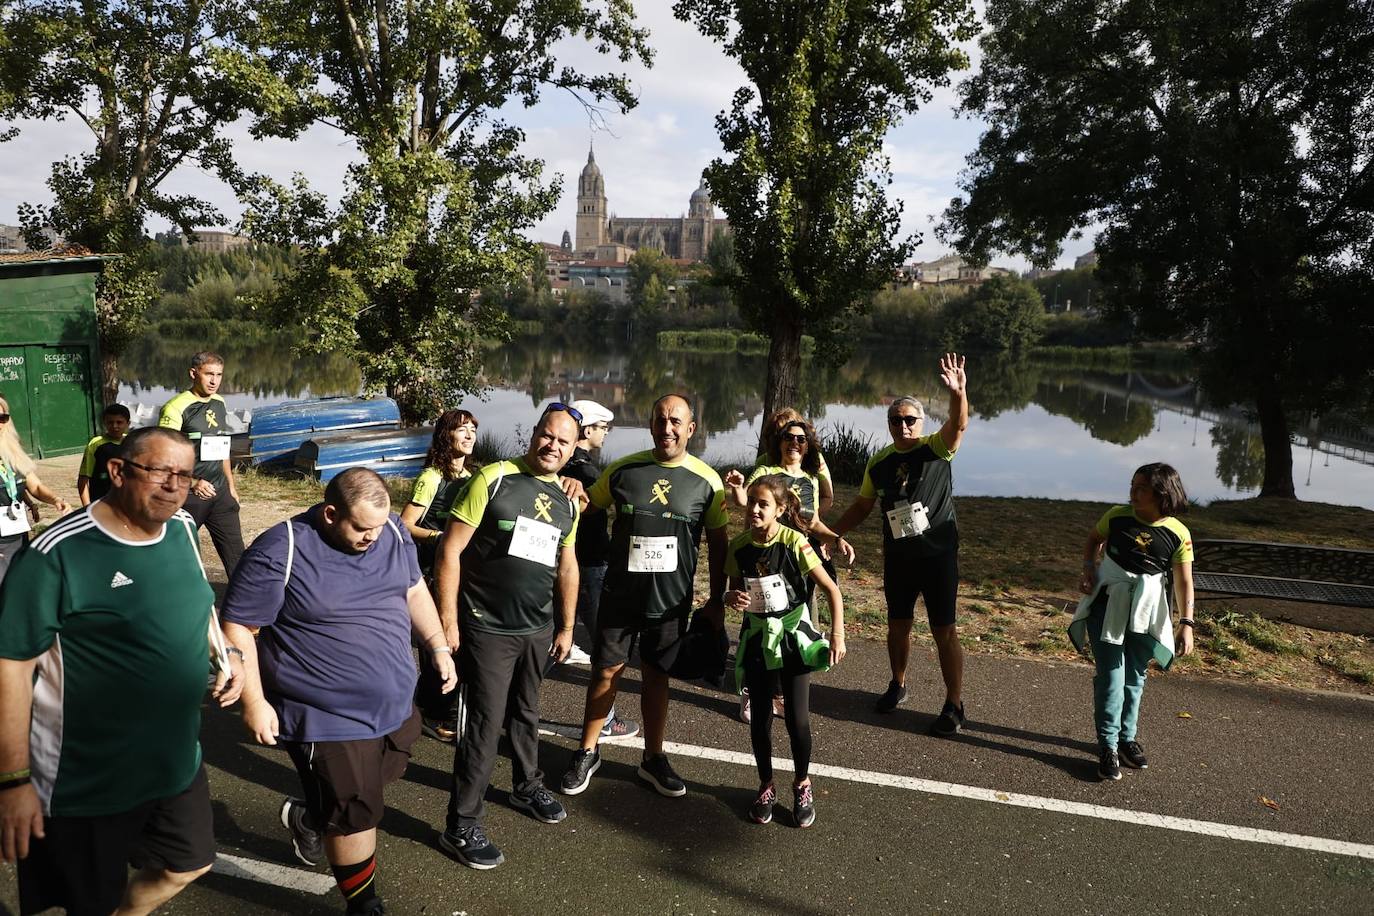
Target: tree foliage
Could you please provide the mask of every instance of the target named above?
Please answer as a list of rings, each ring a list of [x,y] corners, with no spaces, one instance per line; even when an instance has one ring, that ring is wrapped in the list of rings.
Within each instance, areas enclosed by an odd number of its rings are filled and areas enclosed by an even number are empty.
[[[950,70],[966,66],[966,56],[953,43],[972,36],[973,17],[967,0],[936,0],[920,4],[886,0],[676,0],[673,11],[679,19],[694,23],[741,65],[751,84],[736,91],[730,110],[717,116],[717,125],[726,154],[705,170],[711,196],[729,217],[739,271],[734,284],[736,300],[749,324],[771,337],[765,412],[796,401],[799,388],[800,342],[803,332],[815,335],[821,355],[832,357],[843,350],[845,320],[889,280],[914,243],[896,239],[902,207],[885,195],[891,177],[881,144],[892,124],[930,99],[932,88],[947,83]]]
[[[989,0],[982,71],[963,87],[963,109],[988,122],[942,229],[966,255],[977,260],[998,249],[1018,251],[1040,264],[1052,263],[1067,236],[1099,224],[1097,276],[1111,305],[1131,313],[1140,333],[1193,339],[1203,382],[1215,399],[1254,401],[1261,425],[1266,465],[1261,495],[1293,497],[1289,410],[1324,408],[1374,382],[1374,327],[1368,308],[1374,266],[1374,6],[1366,0],[1232,0],[1222,3],[1163,0],[1122,3],[1101,0]]]
[[[236,174],[231,147],[221,132],[253,103],[233,74],[254,64],[246,42],[251,23],[242,0],[177,0],[155,3],[42,0],[12,0],[0,14],[5,39],[0,40],[0,119],[80,120],[94,136],[91,151],[54,161],[47,183],[53,203],[25,203],[19,211],[28,244],[46,248],[50,230],[93,251],[124,256],[106,267],[101,279],[97,302],[106,394],[112,400],[117,381],[116,359],[142,329],[144,313],[155,298],[156,275],[150,266],[144,224],[150,216],[161,216],[187,232],[196,226],[219,225],[223,218],[204,199],[164,191],[164,181],[181,166],[192,164],[226,179]],[[13,138],[19,128],[10,128],[0,139]]]
[[[641,248],[628,261],[629,276],[627,282],[627,291],[632,304],[643,316],[652,316],[661,311],[670,300],[668,288],[677,282],[679,271],[671,259],[660,250],[649,248]]]
[[[945,308],[945,349],[1027,352],[1041,339],[1045,322],[1045,310],[1040,294],[1030,282],[1013,276],[996,275],[980,284],[966,295],[951,301]]]
[[[626,110],[636,101],[623,74],[584,74],[557,61],[560,43],[579,37],[622,62],[651,59],[645,32],[634,25],[630,0],[575,2],[536,0],[266,0],[258,4],[265,41],[274,51],[270,69],[258,75],[270,104],[264,128],[289,135],[316,121],[336,127],[357,146],[362,160],[351,166],[337,206],[298,179],[288,187],[258,177],[244,189],[251,206],[245,221],[255,236],[304,245],[307,253],[273,302],[280,321],[306,324],[314,349],[343,351],[357,358],[370,385],[385,388],[412,422],[433,413],[480,385],[480,337],[500,334],[503,316],[476,293],[516,281],[527,273],[534,248],[521,234],[557,204],[560,186],[544,180],[541,162],[521,155],[522,131],[500,119],[499,110],[511,101],[531,106],[546,88],[562,89],[589,105],[604,101]],[[276,76],[308,72],[315,81],[306,89],[290,90]]]

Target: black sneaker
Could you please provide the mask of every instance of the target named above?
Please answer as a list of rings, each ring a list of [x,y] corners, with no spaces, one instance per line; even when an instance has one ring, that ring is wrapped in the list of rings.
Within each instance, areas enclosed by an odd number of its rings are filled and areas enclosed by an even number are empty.
[[[885,693],[880,696],[875,705],[875,711],[882,713],[892,713],[896,707],[905,701],[907,697],[907,689],[895,681],[891,681]]]
[[[1148,761],[1140,744],[1133,740],[1118,742],[1118,754],[1121,762],[1130,767],[1138,769],[1148,769]]]
[[[511,792],[510,803],[515,809],[526,812],[535,819],[548,824],[558,823],[566,817],[566,811],[544,786],[539,786],[532,794],[527,795]]]
[[[439,846],[462,863],[474,869],[485,870],[494,868],[504,863],[504,856],[500,851],[486,836],[480,825],[474,824],[467,827],[447,830],[439,836]]]
[[[321,832],[309,826],[307,809],[303,800],[287,796],[282,805],[280,811],[281,822],[291,832],[293,851],[298,860],[308,866],[314,866],[326,856]]]
[[[1117,750],[1111,749],[1104,749],[1101,753],[1098,775],[1103,780],[1118,780],[1122,778]]]
[[[576,795],[582,793],[588,786],[592,775],[596,772],[601,763],[598,749],[594,748],[589,750],[579,749],[574,755],[568,769],[564,774],[560,782],[560,791],[567,795]]]
[[[810,782],[806,784],[793,787],[794,797],[793,815],[796,826],[800,828],[807,828],[814,824],[816,817],[813,792]]]
[[[761,789],[749,812],[750,819],[756,824],[768,824],[772,820],[774,806],[777,799],[775,786],[771,782]]]
[[[952,703],[946,700],[939,715],[931,725],[931,734],[942,737],[952,737],[961,731],[965,722],[964,708],[962,703],[957,707]]]
[[[666,755],[658,754],[642,760],[637,772],[638,776],[652,785],[659,794],[669,797],[679,797],[686,794],[686,785],[673,770]]]

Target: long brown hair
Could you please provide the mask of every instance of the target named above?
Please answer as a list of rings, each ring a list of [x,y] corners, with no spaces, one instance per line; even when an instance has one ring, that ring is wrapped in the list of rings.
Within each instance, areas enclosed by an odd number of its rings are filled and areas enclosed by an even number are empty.
[[[444,479],[454,480],[453,465],[459,456],[454,443],[454,432],[464,424],[471,423],[475,429],[479,425],[475,416],[467,410],[459,409],[451,409],[442,413],[436,421],[433,436],[425,461],[426,467],[433,467],[439,470]],[[476,465],[470,461],[470,456],[466,456],[463,468],[471,472],[476,469]]]
[[[819,474],[821,462],[819,441],[813,427],[806,420],[798,418],[783,423],[774,436],[773,446],[766,456],[776,466],[783,466],[782,451],[783,437],[791,428],[800,427],[806,437],[806,449],[802,456],[801,467],[804,472],[814,476]]]

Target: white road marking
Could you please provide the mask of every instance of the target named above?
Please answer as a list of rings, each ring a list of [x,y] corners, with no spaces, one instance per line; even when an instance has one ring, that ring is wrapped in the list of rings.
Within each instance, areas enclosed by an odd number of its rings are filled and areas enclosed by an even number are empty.
[[[332,877],[278,864],[238,856],[220,852],[211,870],[215,873],[320,895],[333,891],[337,885]]]
[[[810,768],[813,775],[870,785],[888,787],[1123,823],[1240,841],[1374,860],[1374,845],[1261,829],[1009,792],[851,768],[813,763]],[[754,767],[756,762],[751,754],[735,751],[669,742],[664,742],[665,753]],[[643,748],[643,739],[636,738],[617,741],[618,746]],[[774,757],[775,769],[792,771],[791,760]]]

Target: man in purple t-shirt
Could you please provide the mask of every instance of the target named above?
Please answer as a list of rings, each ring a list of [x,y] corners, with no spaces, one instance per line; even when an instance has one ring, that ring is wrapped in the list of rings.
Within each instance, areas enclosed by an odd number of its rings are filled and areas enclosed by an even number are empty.
[[[310,866],[327,856],[350,913],[375,914],[383,912],[376,881],[376,827],[383,814],[383,787],[403,775],[413,742],[420,735],[420,718],[412,702],[417,673],[411,650],[412,631],[423,650],[432,653],[446,693],[456,686],[455,668],[432,599],[420,574],[412,538],[392,513],[385,482],[372,470],[352,467],[329,482],[322,503],[260,535],[243,556],[230,583],[222,613],[225,637],[243,653],[247,678],[243,695],[243,721],[260,744],[283,743],[301,778],[304,799],[287,798],[280,813],[299,859]]]

